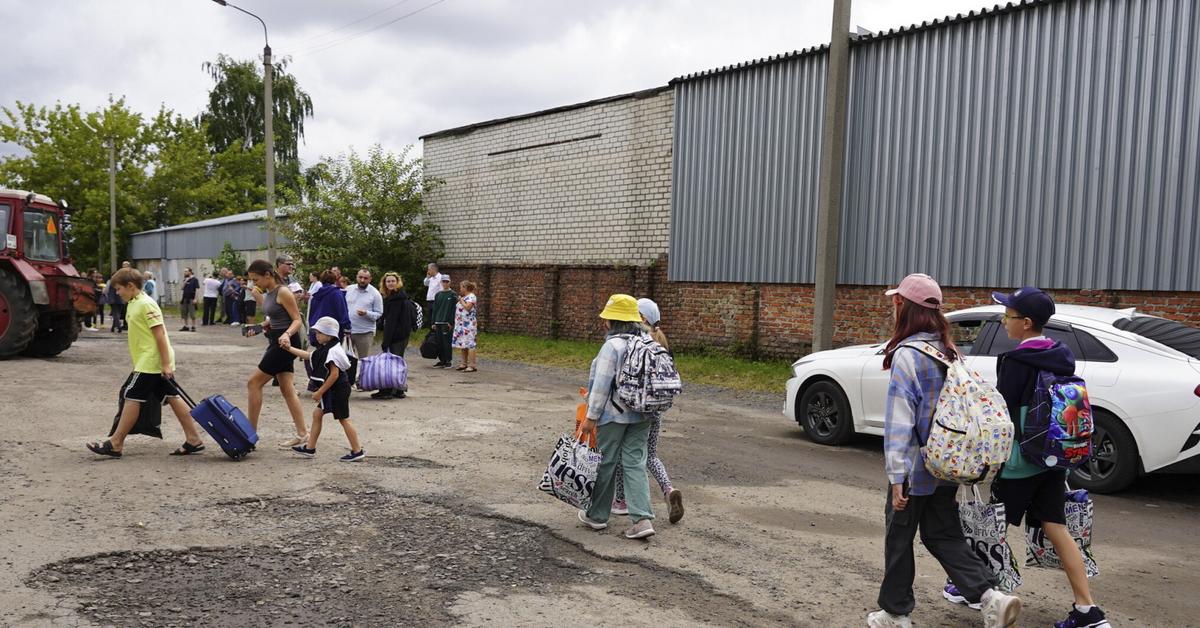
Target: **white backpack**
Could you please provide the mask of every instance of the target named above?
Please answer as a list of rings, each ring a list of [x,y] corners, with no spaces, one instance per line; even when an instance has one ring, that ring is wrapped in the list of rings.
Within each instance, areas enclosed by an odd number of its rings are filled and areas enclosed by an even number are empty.
[[[1013,444],[1014,428],[1004,400],[995,387],[988,383],[976,372],[966,367],[960,359],[952,361],[937,348],[925,342],[902,345],[919,351],[947,366],[946,378],[937,401],[927,441],[922,448],[926,468],[935,478],[960,484],[973,484],[992,478],[1009,458]]]
[[[624,411],[621,406],[637,412],[664,412],[670,408],[676,395],[680,394],[682,387],[680,377],[670,352],[646,333],[627,336],[628,347],[614,381],[613,404],[619,410]]]

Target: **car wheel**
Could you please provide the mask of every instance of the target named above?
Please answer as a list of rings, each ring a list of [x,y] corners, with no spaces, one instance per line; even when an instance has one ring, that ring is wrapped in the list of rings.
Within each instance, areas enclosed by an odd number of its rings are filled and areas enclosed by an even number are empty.
[[[837,445],[846,442],[854,433],[853,420],[846,397],[838,385],[830,381],[820,381],[808,387],[797,403],[797,413],[798,421],[804,429],[809,438],[816,443],[827,445]]]
[[[1071,485],[1097,493],[1113,493],[1125,489],[1137,478],[1139,471],[1139,457],[1135,440],[1119,418],[1107,412],[1096,411],[1093,432],[1093,455],[1084,465],[1074,470],[1071,475]]]

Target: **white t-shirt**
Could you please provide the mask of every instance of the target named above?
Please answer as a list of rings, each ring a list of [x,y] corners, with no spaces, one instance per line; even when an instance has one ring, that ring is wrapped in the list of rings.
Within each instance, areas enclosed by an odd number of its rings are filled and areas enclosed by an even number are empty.
[[[220,280],[212,277],[208,277],[204,279],[203,294],[204,298],[218,298],[221,282]]]
[[[349,358],[341,344],[339,343],[330,348],[326,360],[326,365],[331,363],[338,367],[343,372],[347,372],[351,366]]]
[[[426,301],[433,301],[438,293],[441,292],[441,283],[444,275],[439,272],[432,277],[426,277],[424,280],[424,285],[427,286],[427,292]]]

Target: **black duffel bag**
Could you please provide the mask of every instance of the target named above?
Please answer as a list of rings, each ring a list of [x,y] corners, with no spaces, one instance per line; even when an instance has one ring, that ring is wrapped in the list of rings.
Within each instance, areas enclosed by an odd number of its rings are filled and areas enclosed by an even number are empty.
[[[430,359],[436,359],[440,357],[440,349],[438,336],[439,332],[435,326],[426,335],[420,346],[420,353],[423,358]]]

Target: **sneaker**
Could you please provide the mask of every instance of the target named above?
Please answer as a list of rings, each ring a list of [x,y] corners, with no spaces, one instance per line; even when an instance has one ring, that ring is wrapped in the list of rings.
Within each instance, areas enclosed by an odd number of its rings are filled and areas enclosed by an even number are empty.
[[[228,324],[231,326],[238,326],[241,324],[237,322],[232,322]]]
[[[186,332],[189,331],[189,327],[185,325],[178,331],[182,332]]]
[[[399,391],[394,394],[395,399],[396,398],[401,399],[406,398],[406,392],[402,391]]]
[[[651,520],[647,519],[643,519],[629,528],[624,532],[624,536],[628,539],[643,539],[654,535],[655,531],[652,526]]]
[[[1021,600],[1015,596],[1003,593],[992,588],[990,595],[985,594],[982,609],[985,628],[1009,628],[1015,625],[1022,609]]]
[[[345,462],[358,462],[366,459],[365,450],[366,449],[362,449],[357,452],[352,452],[343,456],[339,458],[340,461]]]
[[[982,606],[982,602],[970,603],[961,593],[953,583],[948,580],[945,585],[943,591],[943,597],[947,600],[955,604],[964,605],[976,610],[980,610]]]
[[[671,524],[676,524],[684,517],[684,509],[681,491],[672,488],[667,494],[667,499],[669,507],[668,514],[668,519]]]
[[[191,326],[189,331],[194,332],[196,332],[196,328],[195,326]]]
[[[381,390],[370,395],[370,398],[375,399],[386,399],[394,397],[390,390]]]
[[[281,449],[294,449],[298,446],[306,445],[307,441],[307,435],[296,437],[284,442],[279,445]]]
[[[621,516],[628,515],[628,507],[626,502],[622,500],[614,500],[612,503],[611,514]]]
[[[910,618],[906,615],[900,616],[891,614],[883,610],[879,610],[871,613],[867,617],[867,624],[869,628],[911,628],[912,624]]]
[[[1066,620],[1055,623],[1055,628],[1110,628],[1110,624],[1107,622],[1104,612],[1097,606],[1092,606],[1087,613],[1080,612],[1074,604]]]
[[[291,448],[293,452],[297,454],[306,458],[314,458],[316,451],[315,449],[309,449],[303,445],[298,445]]]
[[[594,521],[587,517],[586,511],[582,510],[578,510],[578,520],[582,523],[593,530],[605,530],[609,525],[605,522]]]

